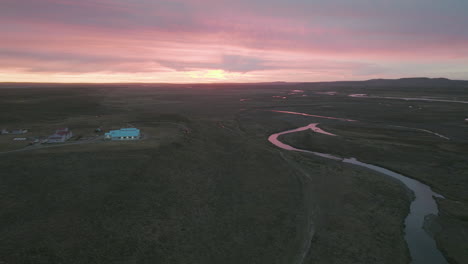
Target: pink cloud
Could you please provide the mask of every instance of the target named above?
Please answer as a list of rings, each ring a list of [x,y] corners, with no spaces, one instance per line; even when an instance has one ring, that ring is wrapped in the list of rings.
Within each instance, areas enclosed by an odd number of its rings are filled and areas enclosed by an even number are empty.
[[[106,72],[115,74],[120,73],[220,70],[236,73],[241,77],[252,79],[255,73],[258,79],[279,77],[290,79],[287,74],[301,79],[319,75],[340,78],[344,76],[389,76],[398,72],[406,72],[411,65],[423,65],[429,62],[440,65],[441,70],[432,69],[425,71],[432,75],[448,67],[459,73],[466,69],[468,58],[468,20],[462,16],[458,10],[447,9],[446,14],[426,7],[415,13],[416,7],[403,2],[386,6],[342,3],[335,8],[328,2],[318,6],[307,1],[297,0],[296,6],[280,0],[248,2],[204,1],[156,1],[142,0],[133,2],[123,1],[68,1],[64,0],[26,1],[5,0],[4,7],[0,13],[0,34],[5,37],[0,44],[0,71],[15,69],[24,72],[70,73],[74,74]],[[414,67],[414,75],[419,75],[422,71]],[[381,8],[394,12],[390,15],[384,13]],[[450,27],[446,27],[452,22],[458,23]]]

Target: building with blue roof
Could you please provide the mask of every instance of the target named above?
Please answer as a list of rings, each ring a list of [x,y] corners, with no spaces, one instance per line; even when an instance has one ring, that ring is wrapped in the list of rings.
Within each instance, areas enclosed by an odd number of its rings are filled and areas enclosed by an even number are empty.
[[[105,139],[114,140],[135,140],[140,139],[140,130],[136,128],[122,128],[118,130],[112,130],[107,133],[105,133]]]

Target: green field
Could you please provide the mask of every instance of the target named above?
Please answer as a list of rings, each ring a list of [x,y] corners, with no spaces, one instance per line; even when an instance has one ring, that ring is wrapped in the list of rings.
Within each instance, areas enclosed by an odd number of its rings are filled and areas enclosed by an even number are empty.
[[[316,83],[155,85],[126,84],[112,85],[0,84],[0,129],[29,128],[28,137],[45,137],[60,127],[69,127],[75,134],[70,143],[77,142],[79,138],[96,137],[95,128],[100,127],[106,130],[129,126],[140,128],[145,138],[135,142],[107,142],[100,140],[85,144],[58,145],[53,147],[28,147],[26,142],[13,142],[11,134],[0,136],[0,263],[271,263],[410,263],[410,256],[404,237],[404,224],[412,197],[411,191],[394,179],[363,169],[309,155],[281,150],[267,141],[268,135],[318,122],[321,128],[339,136],[331,137],[309,131],[286,135],[283,140],[296,147],[348,157],[352,157],[396,171],[423,182],[448,199],[438,200],[440,214],[425,223],[449,263],[468,263],[468,122],[468,104],[368,98],[351,98],[349,94],[363,93],[373,96],[400,97],[428,97],[442,99],[468,101],[468,82],[439,79],[408,79],[359,82]],[[349,122],[270,112],[270,110],[292,111],[318,115],[354,119],[358,122]],[[433,131],[449,138],[445,139],[417,129]],[[336,95],[316,94],[333,91]],[[295,89],[305,93],[290,94]]]

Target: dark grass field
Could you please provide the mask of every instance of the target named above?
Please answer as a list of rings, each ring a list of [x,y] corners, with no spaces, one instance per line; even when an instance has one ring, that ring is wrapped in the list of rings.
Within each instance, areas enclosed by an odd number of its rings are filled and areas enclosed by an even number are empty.
[[[463,121],[468,115],[468,104],[361,98],[350,98],[347,94],[362,93],[378,96],[405,97],[430,97],[453,100],[467,100],[468,82],[439,79],[407,79],[409,80],[296,84],[145,85],[131,84],[109,85],[64,85],[2,84],[0,90],[0,128],[29,128],[32,136],[46,136],[57,127],[68,127],[82,136],[92,136],[96,127],[107,129],[133,125],[148,134],[148,139],[131,143],[100,142],[95,144],[75,145],[0,154],[0,262],[10,263],[409,263],[410,258],[403,235],[403,222],[409,210],[411,193],[397,181],[369,171],[311,156],[279,150],[267,141],[269,134],[314,123],[340,137],[333,138],[309,132],[287,135],[284,140],[298,147],[345,156],[350,156],[397,171],[426,183],[449,199],[439,200],[440,215],[432,220],[429,228],[447,259],[452,263],[466,263],[468,258],[468,125]],[[360,120],[352,123],[269,112],[269,110],[283,110]],[[24,143],[12,143],[11,136],[0,135],[0,151],[24,148]],[[430,130],[448,136],[450,140],[412,129],[398,128],[390,125]],[[336,95],[317,94],[317,92],[336,91]],[[304,90],[304,94],[291,94],[291,90]],[[283,100],[272,96],[287,96]]]

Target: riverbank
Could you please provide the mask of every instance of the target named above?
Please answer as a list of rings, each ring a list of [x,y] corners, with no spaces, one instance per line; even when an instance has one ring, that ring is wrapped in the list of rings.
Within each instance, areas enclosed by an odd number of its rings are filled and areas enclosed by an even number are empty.
[[[463,181],[465,172],[462,170],[446,176],[461,177],[456,181],[449,181],[453,184],[440,184],[441,180],[448,181],[447,177],[440,179],[441,172],[439,167],[434,170],[419,163],[431,164],[430,160],[434,160],[432,164],[440,164],[444,159],[453,163],[458,161],[452,153],[435,153],[422,150],[416,152],[414,148],[427,146],[417,142],[423,140],[434,140],[436,144],[450,144],[436,138],[420,135],[413,137],[390,139],[391,133],[383,127],[359,127],[355,124],[325,124],[325,130],[339,135],[338,137],[328,138],[324,136],[317,136],[311,132],[304,131],[284,136],[284,141],[298,148],[312,149],[314,151],[323,152],[332,149],[335,154],[346,157],[355,157],[369,163],[376,163],[387,168],[398,168],[398,172],[407,174],[414,178],[428,183],[442,194],[451,197],[446,200],[437,199],[440,212],[438,217],[433,218],[424,225],[427,231],[435,237],[439,249],[450,263],[463,263],[468,256],[465,249],[461,245],[467,239],[464,233],[459,230],[467,230],[466,219],[468,206],[463,201],[465,190],[458,189],[457,182]],[[418,153],[418,158],[410,157],[411,153]],[[459,156],[458,159],[461,165],[464,158]],[[383,144],[383,137],[387,143]]]
[[[411,191],[414,197],[410,207],[410,212],[405,220],[405,238],[411,253],[412,264],[428,264],[433,263],[437,264],[446,263],[445,259],[437,248],[434,240],[424,229],[426,216],[438,216],[438,210],[435,198],[443,198],[443,196],[433,192],[429,187],[415,180],[387,169],[370,164],[362,162],[354,158],[344,158],[328,153],[321,153],[310,150],[299,149],[284,143],[278,138],[284,136],[300,132],[308,132],[312,131],[321,135],[332,136],[336,137],[337,135],[325,131],[318,127],[318,123],[314,123],[302,127],[273,134],[267,139],[274,145],[285,150],[299,152],[350,164],[368,169],[383,175],[396,179]]]

